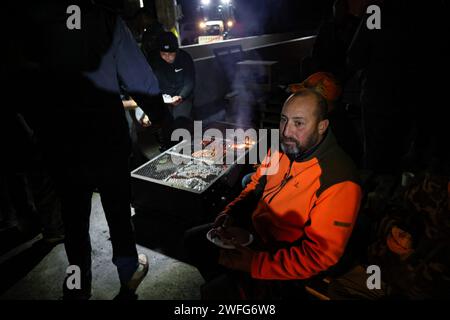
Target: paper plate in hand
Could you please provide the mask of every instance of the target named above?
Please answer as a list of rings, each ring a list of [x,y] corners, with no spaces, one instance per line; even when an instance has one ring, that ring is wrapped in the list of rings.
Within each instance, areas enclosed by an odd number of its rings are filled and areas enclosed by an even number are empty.
[[[233,238],[240,244],[243,246],[246,246],[252,243],[253,239],[253,235],[244,229],[237,227],[228,227],[223,233],[223,237],[219,236],[217,230],[212,229],[206,234],[207,239],[216,245],[222,248],[227,249],[234,249],[235,247],[230,240]]]

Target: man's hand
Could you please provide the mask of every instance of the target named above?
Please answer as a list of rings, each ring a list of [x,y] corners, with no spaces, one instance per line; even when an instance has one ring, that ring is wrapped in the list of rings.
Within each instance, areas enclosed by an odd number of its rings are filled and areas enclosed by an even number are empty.
[[[149,127],[151,125],[151,121],[141,108],[137,107],[135,111],[135,117],[137,121],[138,119],[139,124],[145,128],[145,127]]]
[[[142,126],[146,128],[147,127],[151,126],[151,124],[152,124],[150,120],[146,114],[142,114],[144,115],[142,116],[139,122]]]
[[[221,212],[216,218],[213,225],[212,236],[221,238],[227,234],[226,229],[231,226],[232,222],[232,218],[228,214],[222,213]]]
[[[233,221],[230,215],[225,213],[220,213],[216,218],[214,222],[213,228],[220,228],[218,227],[225,228],[231,226]]]
[[[241,246],[240,244],[235,241],[231,241],[235,247],[235,249],[221,249],[219,256],[219,264],[220,264],[230,269],[237,270],[250,273],[251,271],[251,266],[253,257],[256,253],[256,252],[246,247]]]
[[[173,102],[172,103],[173,106],[177,106],[183,102],[183,98],[180,96],[173,96],[172,99]]]

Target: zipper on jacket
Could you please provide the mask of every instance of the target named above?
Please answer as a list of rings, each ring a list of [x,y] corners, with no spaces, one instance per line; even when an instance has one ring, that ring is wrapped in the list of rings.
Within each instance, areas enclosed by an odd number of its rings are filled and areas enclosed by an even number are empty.
[[[291,159],[289,169],[278,188],[271,192],[265,195],[263,199],[265,199],[270,195],[272,195],[268,202],[269,204],[273,199],[282,189],[287,183],[289,181],[293,178],[292,177],[290,174],[294,160],[293,162]]]

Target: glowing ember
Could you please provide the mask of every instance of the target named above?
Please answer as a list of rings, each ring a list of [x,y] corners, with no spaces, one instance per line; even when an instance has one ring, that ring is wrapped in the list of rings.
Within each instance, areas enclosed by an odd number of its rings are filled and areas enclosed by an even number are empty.
[[[255,141],[250,139],[249,137],[245,137],[245,143],[242,143],[234,144],[231,146],[235,149],[241,149],[248,148],[256,143]]]

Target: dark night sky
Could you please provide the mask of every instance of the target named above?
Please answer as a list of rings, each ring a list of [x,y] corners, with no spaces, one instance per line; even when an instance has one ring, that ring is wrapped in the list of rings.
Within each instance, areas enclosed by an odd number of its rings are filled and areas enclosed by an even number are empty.
[[[327,15],[331,14],[333,0],[234,0],[236,18],[242,32],[246,35],[254,35],[268,33],[273,33],[295,31],[307,31],[316,29],[321,19]],[[196,22],[196,7],[201,0],[177,0],[183,9],[184,17],[183,22]]]

